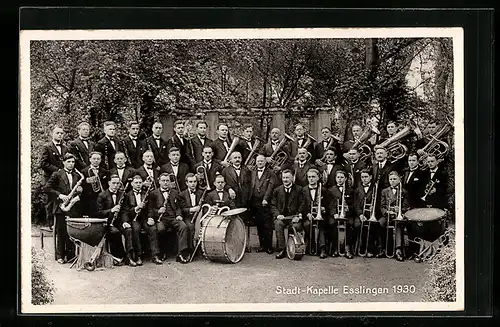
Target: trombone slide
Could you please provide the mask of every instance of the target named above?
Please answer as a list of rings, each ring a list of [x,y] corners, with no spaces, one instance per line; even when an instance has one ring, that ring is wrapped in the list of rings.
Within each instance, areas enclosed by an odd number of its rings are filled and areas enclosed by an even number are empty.
[[[337,240],[338,238],[337,250],[339,255],[341,256],[345,256],[346,252],[346,219],[344,218],[340,218],[338,219],[337,220],[337,231],[338,235]]]

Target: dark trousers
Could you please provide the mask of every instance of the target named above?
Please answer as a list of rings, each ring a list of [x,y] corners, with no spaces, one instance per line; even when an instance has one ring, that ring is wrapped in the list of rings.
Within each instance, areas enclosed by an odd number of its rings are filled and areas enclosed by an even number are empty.
[[[376,249],[376,243],[378,239],[380,232],[380,225],[378,221],[370,222],[364,222],[367,227],[369,224],[369,236],[367,236],[367,232],[366,227],[363,231],[363,239],[359,239],[362,225],[361,221],[359,217],[354,217],[354,225],[353,244],[357,244],[359,241],[359,249],[363,252],[366,248],[369,253],[375,253]],[[366,245],[365,243],[368,238],[368,244]],[[351,248],[354,250],[356,248]]]
[[[55,251],[56,255],[56,259],[64,259],[68,260],[72,258],[75,252],[75,248],[74,243],[70,241],[69,236],[67,231],[66,218],[65,213],[56,213],[55,216],[56,245]]]
[[[293,229],[292,226],[295,227],[295,228],[297,232],[301,232],[303,231],[302,224],[300,221],[296,223],[291,224],[291,220],[283,220],[275,219],[274,221],[274,225],[276,233],[277,243],[277,250],[280,251],[285,249],[285,231],[284,233],[285,228],[288,228],[288,234],[293,233]]]
[[[131,237],[131,233],[132,233],[131,229],[126,229],[118,228],[114,226],[111,226],[108,231],[107,238],[108,243],[110,248],[110,252],[114,257],[119,258],[125,258],[125,251],[123,246],[122,237],[122,233],[126,240]]]
[[[259,239],[259,243],[260,247],[267,249],[272,247],[272,238],[273,226],[272,217],[270,211],[269,206],[262,206],[262,204],[258,204],[260,205],[255,205],[251,206],[250,210],[254,217]]]
[[[46,213],[45,223],[49,226],[53,227],[54,225],[55,217],[53,213],[54,212],[53,208],[54,204],[54,201],[53,200],[49,200],[47,204],[45,206],[45,215]]]
[[[155,253],[154,251],[165,253],[164,242],[158,242],[160,235],[164,235],[165,230],[170,227],[176,231],[177,242],[177,246],[178,254],[185,253],[192,245],[192,239],[189,239],[190,235],[190,231],[194,230],[194,226],[189,222],[181,221],[173,219],[166,220],[159,222],[152,226],[153,232],[153,239],[156,234],[156,244],[151,244],[152,252]],[[163,243],[161,247],[159,247],[160,243]],[[156,245],[156,249],[152,250]],[[157,229],[155,234],[154,229]]]
[[[331,249],[336,250],[338,246],[338,229],[339,223],[342,223],[342,221],[334,218],[329,218],[326,228],[327,232],[326,232],[329,245]],[[351,251],[354,247],[356,239],[354,228],[354,217],[347,217],[345,222],[346,232],[345,230],[346,236],[346,250]]]
[[[395,226],[397,226],[395,228],[393,237],[395,237],[395,249],[401,248],[403,247],[404,227],[404,223],[402,222],[397,222]],[[380,223],[381,230],[379,238],[381,241],[381,245],[382,249],[386,249],[387,237],[387,216],[379,218],[379,225]],[[393,224],[395,223],[390,223]]]
[[[313,234],[317,233],[319,234],[315,236],[316,241],[318,242],[317,247],[319,250],[323,248],[324,249],[326,245],[325,233],[326,225],[327,225],[325,220],[320,220],[322,221],[316,221],[313,223],[318,225],[316,230],[313,224]],[[305,240],[307,244],[312,244],[310,243],[311,231],[311,221],[307,219],[303,221],[303,224],[305,232]]]
[[[133,221],[129,223],[132,226],[129,228],[123,229],[123,233],[125,240],[125,250],[126,254],[132,257],[136,258],[142,255],[142,248],[140,240],[140,234],[142,227],[142,223],[138,221]]]

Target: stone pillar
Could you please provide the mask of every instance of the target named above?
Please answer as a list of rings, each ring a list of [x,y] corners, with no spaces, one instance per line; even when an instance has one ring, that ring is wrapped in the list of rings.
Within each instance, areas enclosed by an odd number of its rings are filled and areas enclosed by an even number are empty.
[[[161,119],[162,125],[163,123],[162,139],[167,140],[172,137],[174,133],[173,129],[174,127],[174,123],[176,119],[176,115],[171,113],[167,113],[169,114],[162,115]]]
[[[326,127],[330,127],[332,118],[331,111],[327,109],[322,108],[318,110],[317,110],[313,119],[313,121],[311,127],[311,135],[318,140],[321,138],[321,129],[326,126]]]
[[[207,135],[210,139],[215,140],[218,136],[216,132],[217,126],[219,123],[219,113],[216,111],[208,111],[210,112],[206,112],[204,119],[207,123],[208,126],[207,131]]]
[[[285,112],[282,110],[277,110],[279,111],[274,111],[272,115],[272,119],[270,131],[271,130],[274,128],[279,128],[283,134],[285,131],[285,126],[286,128],[285,119]]]

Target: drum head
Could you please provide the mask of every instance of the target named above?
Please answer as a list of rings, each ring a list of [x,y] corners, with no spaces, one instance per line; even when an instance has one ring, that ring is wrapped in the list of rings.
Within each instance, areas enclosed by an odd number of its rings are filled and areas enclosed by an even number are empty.
[[[292,260],[294,259],[296,253],[295,248],[295,244],[293,238],[294,237],[288,237],[286,247],[287,247],[286,251],[287,253],[287,257]]]
[[[231,218],[225,218],[229,220],[226,231],[225,243],[226,249],[226,253],[227,257],[231,262],[236,263],[240,261],[244,255],[247,239],[246,227],[242,220],[238,217]]]
[[[238,208],[230,210],[221,213],[220,215],[225,216],[231,216],[240,214],[248,210],[246,209],[248,208]]]
[[[67,223],[68,222],[87,223],[103,223],[107,222],[107,219],[105,218],[69,218],[70,217],[66,218]]]
[[[413,221],[434,221],[442,218],[445,216],[445,212],[442,210],[438,208],[416,208],[410,210],[405,213],[405,216],[408,220]]]

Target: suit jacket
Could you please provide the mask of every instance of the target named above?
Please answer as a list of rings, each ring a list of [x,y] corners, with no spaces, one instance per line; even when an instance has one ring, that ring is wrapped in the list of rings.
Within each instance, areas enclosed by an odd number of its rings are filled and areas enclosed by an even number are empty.
[[[294,183],[302,187],[306,185],[308,185],[307,175],[307,171],[312,168],[316,168],[317,167],[310,162],[306,162],[301,169],[298,163],[294,163],[291,167],[291,169],[295,176],[295,180]]]
[[[197,136],[196,136],[192,138],[191,142],[193,146],[194,155],[194,159],[195,163],[198,163],[203,160],[202,151],[203,153],[203,147],[206,146],[211,146],[213,142],[212,140],[207,137],[205,137],[205,139],[204,144],[202,144],[199,137]]]
[[[191,152],[191,145],[189,141],[183,138],[181,143],[179,136],[175,135],[173,136],[167,140],[166,147],[166,153],[168,154],[170,148],[175,147],[179,148],[181,156],[180,157],[180,162],[184,163],[191,167],[194,163],[195,162],[193,156]],[[194,146],[192,150],[194,151]]]
[[[199,189],[195,190],[195,203],[192,203],[191,200],[190,193],[189,189],[185,189],[185,190],[181,192],[179,197],[180,199],[180,207],[184,218],[191,220],[193,216],[194,213],[190,213],[189,210],[193,207],[197,206],[201,199],[203,195],[204,191],[203,191]]]
[[[90,177],[95,176],[93,171],[90,166],[87,166],[82,172],[83,176],[84,174],[85,179],[82,185],[83,189],[83,196],[87,198],[88,197],[90,196],[91,198],[95,199],[98,194],[98,193],[94,192],[91,184],[87,183],[86,179]],[[99,167],[98,170],[98,174],[100,182],[102,186],[102,190],[99,193],[105,190],[110,186],[108,184],[109,180],[109,176],[110,176],[108,171],[101,167]]]
[[[177,181],[181,192],[187,188],[185,177],[190,171],[189,166],[185,163],[180,162],[178,165],[178,168]],[[164,172],[169,173],[174,173],[171,163],[167,163],[160,167],[160,174]]]
[[[342,193],[336,184],[329,189],[332,195],[333,214],[340,214],[342,199]],[[354,191],[351,187],[346,187],[344,194],[345,195],[344,202],[348,209],[346,213],[346,217],[351,217],[355,214],[353,206],[354,202]]]
[[[224,188],[223,195],[223,200],[222,198],[223,203],[220,204],[219,207],[227,206],[231,209],[235,209],[236,207],[235,201],[229,197],[229,192],[225,189]],[[211,206],[216,204],[217,203],[215,202],[220,200],[218,193],[216,189],[214,189],[207,194],[205,202]]]
[[[314,149],[314,155],[315,159],[320,159],[323,157],[326,150],[323,141],[319,142],[318,141]],[[332,145],[331,148],[335,151],[337,160],[341,159],[342,153],[342,148],[340,144],[337,140],[334,140]]]
[[[57,199],[60,194],[68,195],[71,191],[76,185],[81,178],[81,176],[73,170],[71,175],[72,177],[72,182],[70,186],[68,177],[64,169],[60,169],[52,174],[46,184],[44,190],[49,196],[51,200],[55,201],[52,211],[54,214],[63,211],[59,208],[59,204],[63,201]],[[71,211],[74,215],[78,212],[77,205],[79,203],[76,203]],[[79,195],[78,193],[75,195]]]
[[[403,170],[402,181],[404,188],[408,193],[408,197],[409,203],[411,208],[418,208],[424,206],[420,198],[420,197],[424,195],[420,193],[422,188],[422,184],[426,182],[425,181],[426,177],[423,171],[418,168],[410,174],[410,170],[408,167]]]
[[[121,180],[124,186],[128,184],[127,183],[131,182],[133,177],[136,173],[136,171],[134,168],[126,166],[124,169],[123,174]],[[115,168],[111,169],[109,173],[110,177],[112,175],[120,175],[118,174],[118,170],[115,166]],[[128,189],[127,192],[129,191]]]
[[[169,192],[168,198],[166,202],[166,211],[163,215],[161,221],[166,221],[175,219],[178,216],[182,216],[179,193],[175,190],[171,189]],[[156,222],[160,215],[158,211],[165,203],[165,199],[160,189],[155,189],[150,195],[148,202],[148,217],[153,218]]]
[[[294,161],[295,157],[297,156],[297,152],[299,147],[298,142],[298,140],[294,142],[290,141],[289,140],[290,154],[291,160],[289,161]],[[316,158],[315,155],[315,150],[316,142],[311,142],[307,148],[307,150],[312,156],[310,162],[314,162]],[[302,143],[303,145],[307,141],[307,137],[304,137]]]
[[[251,152],[252,148],[256,146],[255,145],[256,139],[253,137],[250,142],[251,144],[251,148],[245,139],[240,139],[236,150],[240,152],[242,156],[242,164],[244,164],[247,158]],[[256,153],[258,153],[258,150],[260,149],[256,149]]]
[[[169,161],[168,156],[167,142],[163,140],[164,139],[160,137],[160,146],[159,148],[153,136],[152,135],[148,137],[147,137],[145,141],[144,142],[144,149],[143,153],[148,150],[152,151],[154,156],[156,165],[161,166],[168,162]]]
[[[107,137],[104,137],[99,140],[95,146],[95,151],[101,152],[103,156],[101,161],[101,165],[104,169],[109,170],[116,167],[116,165],[114,162],[114,157],[116,152],[124,152],[123,144],[119,139],[115,137],[114,140],[116,150],[112,145],[110,141]],[[107,156],[108,166],[105,165]]]
[[[292,184],[291,190],[287,201],[289,202],[285,203],[285,186],[281,185],[277,187],[273,190],[273,194],[271,199],[270,208],[273,218],[275,218],[279,215],[285,215],[283,216],[294,215],[300,213],[299,209],[303,200],[303,194],[299,185]]]
[[[373,179],[376,180],[379,178],[379,189],[380,191],[390,186],[388,178],[388,174],[393,170],[394,170],[394,166],[388,161],[387,161],[382,169],[379,168],[379,163],[377,162],[373,163],[372,169],[373,175]]]
[[[225,177],[225,181],[227,186],[231,187],[236,193],[235,203],[237,207],[245,207],[247,206],[249,190],[250,182],[250,170],[244,166],[240,166],[240,175],[239,178],[233,166],[228,166],[223,169],[221,174]]]
[[[207,174],[209,181],[209,182],[211,189],[215,189],[214,184],[215,179],[217,175],[222,173],[222,171],[224,168],[220,163],[220,161],[213,158],[210,167],[210,169],[208,169]],[[203,166],[204,162],[202,161],[196,164],[194,168],[194,172],[196,172],[196,170],[199,166]]]
[[[353,175],[354,179],[354,185],[351,187],[355,188],[360,185],[361,185],[361,170],[365,169],[367,166],[365,162],[361,160],[359,160],[354,164],[352,164],[349,159],[349,161],[343,161],[342,167],[344,171],[345,171],[349,174],[350,173]]]
[[[134,191],[131,190],[125,194],[125,196],[121,218],[121,222],[128,222],[128,223],[132,222],[136,215],[135,208],[138,204],[135,197]],[[147,220],[148,211],[147,202],[140,212],[138,216],[136,221],[141,222]],[[147,201],[148,195],[141,189],[141,198],[143,203]]]
[[[398,203],[399,191],[399,187],[394,195],[390,186],[382,190],[381,195],[381,215],[386,217],[389,206],[396,206]],[[407,191],[403,189],[401,200],[402,206],[401,205],[402,211],[402,216],[409,208],[408,196]]]
[[[113,219],[114,213],[110,211],[115,205],[113,202],[112,195],[108,188],[104,191],[100,193],[97,198],[97,212],[100,217],[109,219],[107,220],[110,225]],[[123,203],[120,212],[115,220],[112,225],[118,228],[121,224],[121,218],[120,216],[123,212]],[[117,206],[124,193],[119,191],[118,190],[116,198],[116,204]]]
[[[147,149],[145,144],[145,140],[140,140],[137,138],[136,142],[136,146],[134,146],[134,143],[130,137],[131,136],[126,136],[122,141],[126,155],[129,160],[129,164],[132,168],[136,169],[143,165],[142,155]]]
[[[161,173],[160,172],[160,167],[154,167],[153,165],[153,175],[155,176],[152,176],[154,180],[154,184],[153,188],[158,188],[159,186],[158,179]],[[145,182],[149,175],[144,166],[143,164],[142,166],[135,170],[135,174],[139,174],[142,178]]]
[[[258,171],[256,170],[250,172],[250,185],[249,198],[251,202],[251,205],[261,205],[262,201],[265,200],[270,203],[273,190],[278,185],[278,180],[276,175],[270,168],[265,168],[260,179],[258,177]]]
[[[325,188],[329,188],[336,184],[336,173],[339,169],[340,170],[344,168],[342,166],[338,164],[334,164],[330,172],[330,174],[328,174],[328,166],[326,165],[322,166],[320,169],[320,171],[323,177],[324,171],[326,171],[327,177],[327,178],[324,184]]]
[[[286,143],[279,149],[289,156],[288,157],[286,161],[282,164],[280,168],[283,169],[290,166],[294,159],[294,158],[291,157],[290,152],[290,146],[288,142],[284,142]],[[269,157],[273,154],[274,150],[273,150],[271,142],[267,142],[262,148],[260,154],[264,155],[265,157]],[[276,161],[276,156],[274,158]]]
[[[95,147],[95,143],[89,139],[87,140],[88,146],[88,150],[81,138],[77,138],[69,143],[68,151],[74,155],[76,159],[75,162],[75,168],[81,172],[84,168],[90,165],[89,157],[89,153],[93,151]]]
[[[225,157],[227,154],[227,150],[223,142],[220,138],[218,138],[213,141],[211,146],[212,146],[214,153],[213,159],[220,160],[218,161],[223,161]],[[231,146],[231,142],[232,140],[228,138],[227,140],[227,144],[228,148]]]
[[[334,212],[334,207],[332,199],[332,194],[327,188],[323,187],[321,189],[321,207],[325,207],[325,211],[326,212],[322,213],[323,218],[333,216]],[[308,184],[301,189],[302,194],[302,198],[301,205],[299,210],[303,217],[306,217],[308,213],[311,213],[311,210],[313,201],[310,190]],[[316,199],[317,197],[318,187],[316,190]],[[317,202],[316,205],[317,207]]]
[[[69,151],[65,144],[61,144],[61,155],[52,141],[48,143],[42,146],[42,152],[40,162],[40,166],[43,170],[45,181],[48,181],[49,177],[55,172],[62,168],[63,168],[62,157]]]
[[[367,204],[371,204],[372,203],[373,195],[375,184],[374,182],[371,182],[367,192],[364,191],[364,189],[363,185],[358,185],[358,186],[354,191],[354,205],[355,216],[358,217],[363,214],[365,215],[365,217],[369,218],[369,213],[365,212],[364,212],[364,208],[365,202],[365,200]],[[379,206],[376,203],[376,207]],[[377,211],[375,213],[377,216]]]
[[[434,182],[435,193],[429,193],[427,197],[425,202],[423,202],[424,206],[428,206],[429,205],[433,207],[444,209],[448,207],[447,195],[448,179],[448,175],[444,169],[440,165],[437,170],[432,179]],[[421,197],[424,196],[426,186],[430,183],[431,179],[430,177],[431,175],[430,170],[423,171],[423,181],[421,185],[421,191],[419,192]]]

